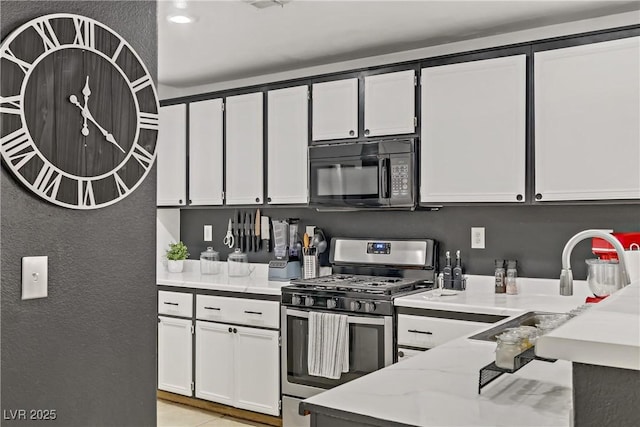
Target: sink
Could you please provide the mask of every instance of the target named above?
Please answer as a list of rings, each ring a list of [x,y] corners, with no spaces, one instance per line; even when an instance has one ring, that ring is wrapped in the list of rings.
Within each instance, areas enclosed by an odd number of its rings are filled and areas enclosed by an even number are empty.
[[[534,311],[531,311],[518,316],[504,323],[469,337],[471,339],[496,342],[496,337],[509,328],[516,328],[520,326],[534,326],[541,321],[544,317],[557,314],[557,313]]]

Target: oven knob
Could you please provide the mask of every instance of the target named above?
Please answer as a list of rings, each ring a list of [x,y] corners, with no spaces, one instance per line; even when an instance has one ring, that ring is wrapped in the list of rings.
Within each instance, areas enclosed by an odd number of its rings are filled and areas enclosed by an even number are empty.
[[[368,302],[364,304],[364,311],[368,313],[374,312],[376,307],[374,302]]]
[[[352,301],[350,304],[350,307],[351,311],[357,311],[359,310],[361,305],[360,302],[356,301]]]
[[[301,297],[297,295],[293,295],[291,301],[292,305],[301,305]]]
[[[327,308],[332,309],[336,308],[337,304],[337,301],[334,299],[328,299],[327,302]]]
[[[305,298],[305,305],[308,306],[313,306],[315,302],[314,298],[310,296],[309,296]]]

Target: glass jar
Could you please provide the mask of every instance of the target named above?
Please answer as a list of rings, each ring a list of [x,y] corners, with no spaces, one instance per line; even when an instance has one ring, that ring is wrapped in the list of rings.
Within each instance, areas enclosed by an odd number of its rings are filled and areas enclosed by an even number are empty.
[[[212,274],[220,274],[219,252],[215,251],[212,247],[207,247],[206,251],[201,252],[200,257],[200,270],[201,274],[205,275]]]
[[[513,370],[515,369],[515,357],[519,355],[522,351],[522,340],[516,331],[512,331],[501,334],[497,337],[496,358],[495,362],[496,366],[504,369]]]
[[[248,259],[248,255],[242,251],[237,247],[234,252],[228,255],[227,263],[228,267],[228,273],[229,277],[241,277],[248,276],[253,272],[253,268],[250,265]]]

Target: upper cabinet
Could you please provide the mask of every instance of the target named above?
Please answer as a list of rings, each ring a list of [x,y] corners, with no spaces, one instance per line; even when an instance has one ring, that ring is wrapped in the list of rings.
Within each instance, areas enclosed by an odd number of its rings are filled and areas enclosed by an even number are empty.
[[[358,78],[334,81],[312,84],[312,139],[316,141],[358,137]]]
[[[249,94],[234,96],[226,98],[226,201],[228,205],[253,204],[263,204],[263,92]]]
[[[397,72],[365,76],[364,81],[365,92],[364,97],[364,135],[369,137],[378,136],[414,133],[416,125],[415,104],[416,74],[414,69]]]
[[[424,203],[459,202],[524,202],[526,165],[526,55],[518,55],[426,68],[422,70],[421,93],[421,180],[420,201]]]
[[[268,204],[304,204],[308,202],[307,176],[308,164],[308,85],[269,91],[267,95],[268,108],[267,139],[268,172],[267,181],[268,188],[267,199]]]
[[[223,99],[218,99],[209,100],[191,103],[189,107],[189,205],[222,205],[223,201]]]
[[[535,87],[535,199],[541,201],[563,200],[640,199],[640,177],[638,171],[640,152],[640,36],[616,40],[546,51],[536,52],[534,57]]]
[[[186,192],[186,125],[187,117],[185,104],[174,105],[161,107],[159,113],[159,128],[157,154],[157,206],[174,206],[185,205],[187,201]]]

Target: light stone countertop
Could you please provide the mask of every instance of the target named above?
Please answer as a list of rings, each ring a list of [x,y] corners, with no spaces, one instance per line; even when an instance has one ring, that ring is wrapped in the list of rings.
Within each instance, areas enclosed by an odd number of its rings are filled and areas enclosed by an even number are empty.
[[[535,353],[543,357],[554,358],[587,364],[636,370],[640,370],[640,282],[635,282],[596,304],[583,314],[573,319],[539,339]]]

